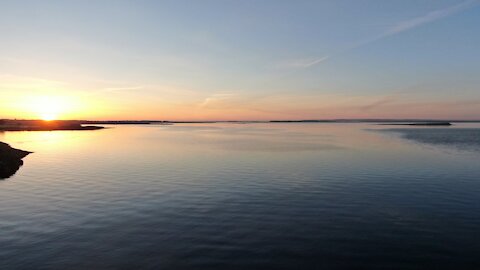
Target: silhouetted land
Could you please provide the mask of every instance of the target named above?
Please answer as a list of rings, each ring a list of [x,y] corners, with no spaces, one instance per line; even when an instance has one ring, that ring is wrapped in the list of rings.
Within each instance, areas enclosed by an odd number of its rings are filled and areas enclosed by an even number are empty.
[[[18,170],[23,164],[23,158],[30,154],[32,152],[29,152],[17,149],[11,147],[7,144],[0,142],[0,179],[8,178],[15,174]]]
[[[82,124],[106,125],[148,125],[152,124],[165,125],[169,125],[177,123],[215,123],[220,121],[170,121],[148,120],[106,120],[104,121],[81,121]]]
[[[413,126],[449,126],[453,125],[449,122],[420,122],[416,123],[383,123],[380,125],[396,125]]]
[[[59,121],[61,120],[54,121],[32,120],[0,120],[0,131],[44,131],[67,130],[91,130],[104,129],[100,126],[83,126],[80,121]]]
[[[338,120],[271,120],[270,123],[327,123],[338,122]]]
[[[140,124],[147,125],[152,124],[155,122],[153,121],[143,121],[141,120],[137,121],[133,121],[127,120],[129,121],[119,120],[121,121],[115,120],[107,120],[105,121],[83,121],[80,123],[85,124],[92,124],[111,125],[142,125]]]
[[[224,123],[236,123],[240,124],[249,123],[370,123],[387,124],[410,125],[422,125],[426,126],[443,125],[445,126],[454,122],[459,123],[475,123],[480,122],[480,120],[442,120],[420,119],[317,119],[310,120],[306,119],[304,120],[274,120],[252,121],[230,120],[228,121],[223,120],[217,121],[184,121],[152,120],[122,120],[88,121],[78,121],[82,124],[89,125],[107,125],[105,124],[114,125],[141,125],[158,124],[162,125],[179,124],[201,124]]]
[[[336,123],[368,123],[386,125],[398,125],[421,126],[448,126],[454,123],[478,123],[480,120],[440,120],[418,119],[322,119],[318,120],[275,120],[253,121],[176,121],[154,120],[110,120],[96,121],[80,120],[58,121],[26,120],[0,120],[0,131],[43,131],[66,130],[92,130],[103,129],[104,127],[96,125],[161,125],[184,124],[201,124],[224,123],[242,124],[249,123]]]

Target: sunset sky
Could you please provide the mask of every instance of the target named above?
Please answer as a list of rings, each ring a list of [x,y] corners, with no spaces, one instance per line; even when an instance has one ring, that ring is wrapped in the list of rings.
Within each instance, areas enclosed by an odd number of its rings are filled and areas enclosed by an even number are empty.
[[[480,119],[480,1],[425,0],[371,1],[287,1],[229,0],[207,1],[34,1],[13,0],[0,2],[0,118],[118,119],[185,120],[256,120],[279,119],[386,118],[425,118]]]

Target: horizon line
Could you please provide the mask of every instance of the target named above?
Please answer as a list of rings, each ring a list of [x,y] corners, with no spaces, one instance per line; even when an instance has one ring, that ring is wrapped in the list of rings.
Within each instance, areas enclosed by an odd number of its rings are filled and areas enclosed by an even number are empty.
[[[310,122],[337,122],[344,121],[371,122],[380,121],[378,122],[387,121],[420,121],[443,122],[480,122],[480,119],[459,119],[437,118],[332,118],[326,119],[283,119],[251,120],[180,120],[157,120],[147,119],[129,120],[125,119],[119,120],[99,120],[77,119],[57,119],[51,120],[48,122],[62,121],[66,121],[89,122],[93,123],[98,122],[146,122],[183,123],[198,123],[241,122]],[[9,121],[47,121],[42,119],[18,119],[0,118],[0,121],[4,120]]]

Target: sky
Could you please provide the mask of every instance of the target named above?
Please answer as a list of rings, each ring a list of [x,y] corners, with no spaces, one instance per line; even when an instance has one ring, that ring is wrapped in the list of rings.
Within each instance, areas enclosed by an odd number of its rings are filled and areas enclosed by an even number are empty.
[[[480,119],[480,0],[339,0],[325,1],[241,0],[107,1],[49,1],[0,0],[0,118],[42,119],[141,120],[268,120],[293,119],[384,118]]]

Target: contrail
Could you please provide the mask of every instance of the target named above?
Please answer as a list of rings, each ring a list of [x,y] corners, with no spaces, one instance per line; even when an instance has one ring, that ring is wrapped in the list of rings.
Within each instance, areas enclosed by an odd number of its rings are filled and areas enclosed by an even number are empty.
[[[304,68],[308,68],[319,64],[325,60],[344,53],[351,50],[364,46],[382,39],[391,36],[414,29],[423,25],[434,22],[441,19],[448,17],[465,10],[472,8],[476,5],[480,3],[480,0],[468,0],[456,5],[450,6],[446,8],[432,11],[422,16],[400,22],[388,29],[384,32],[372,38],[360,41],[336,54],[328,55],[313,61],[301,64],[292,64],[291,67]]]

